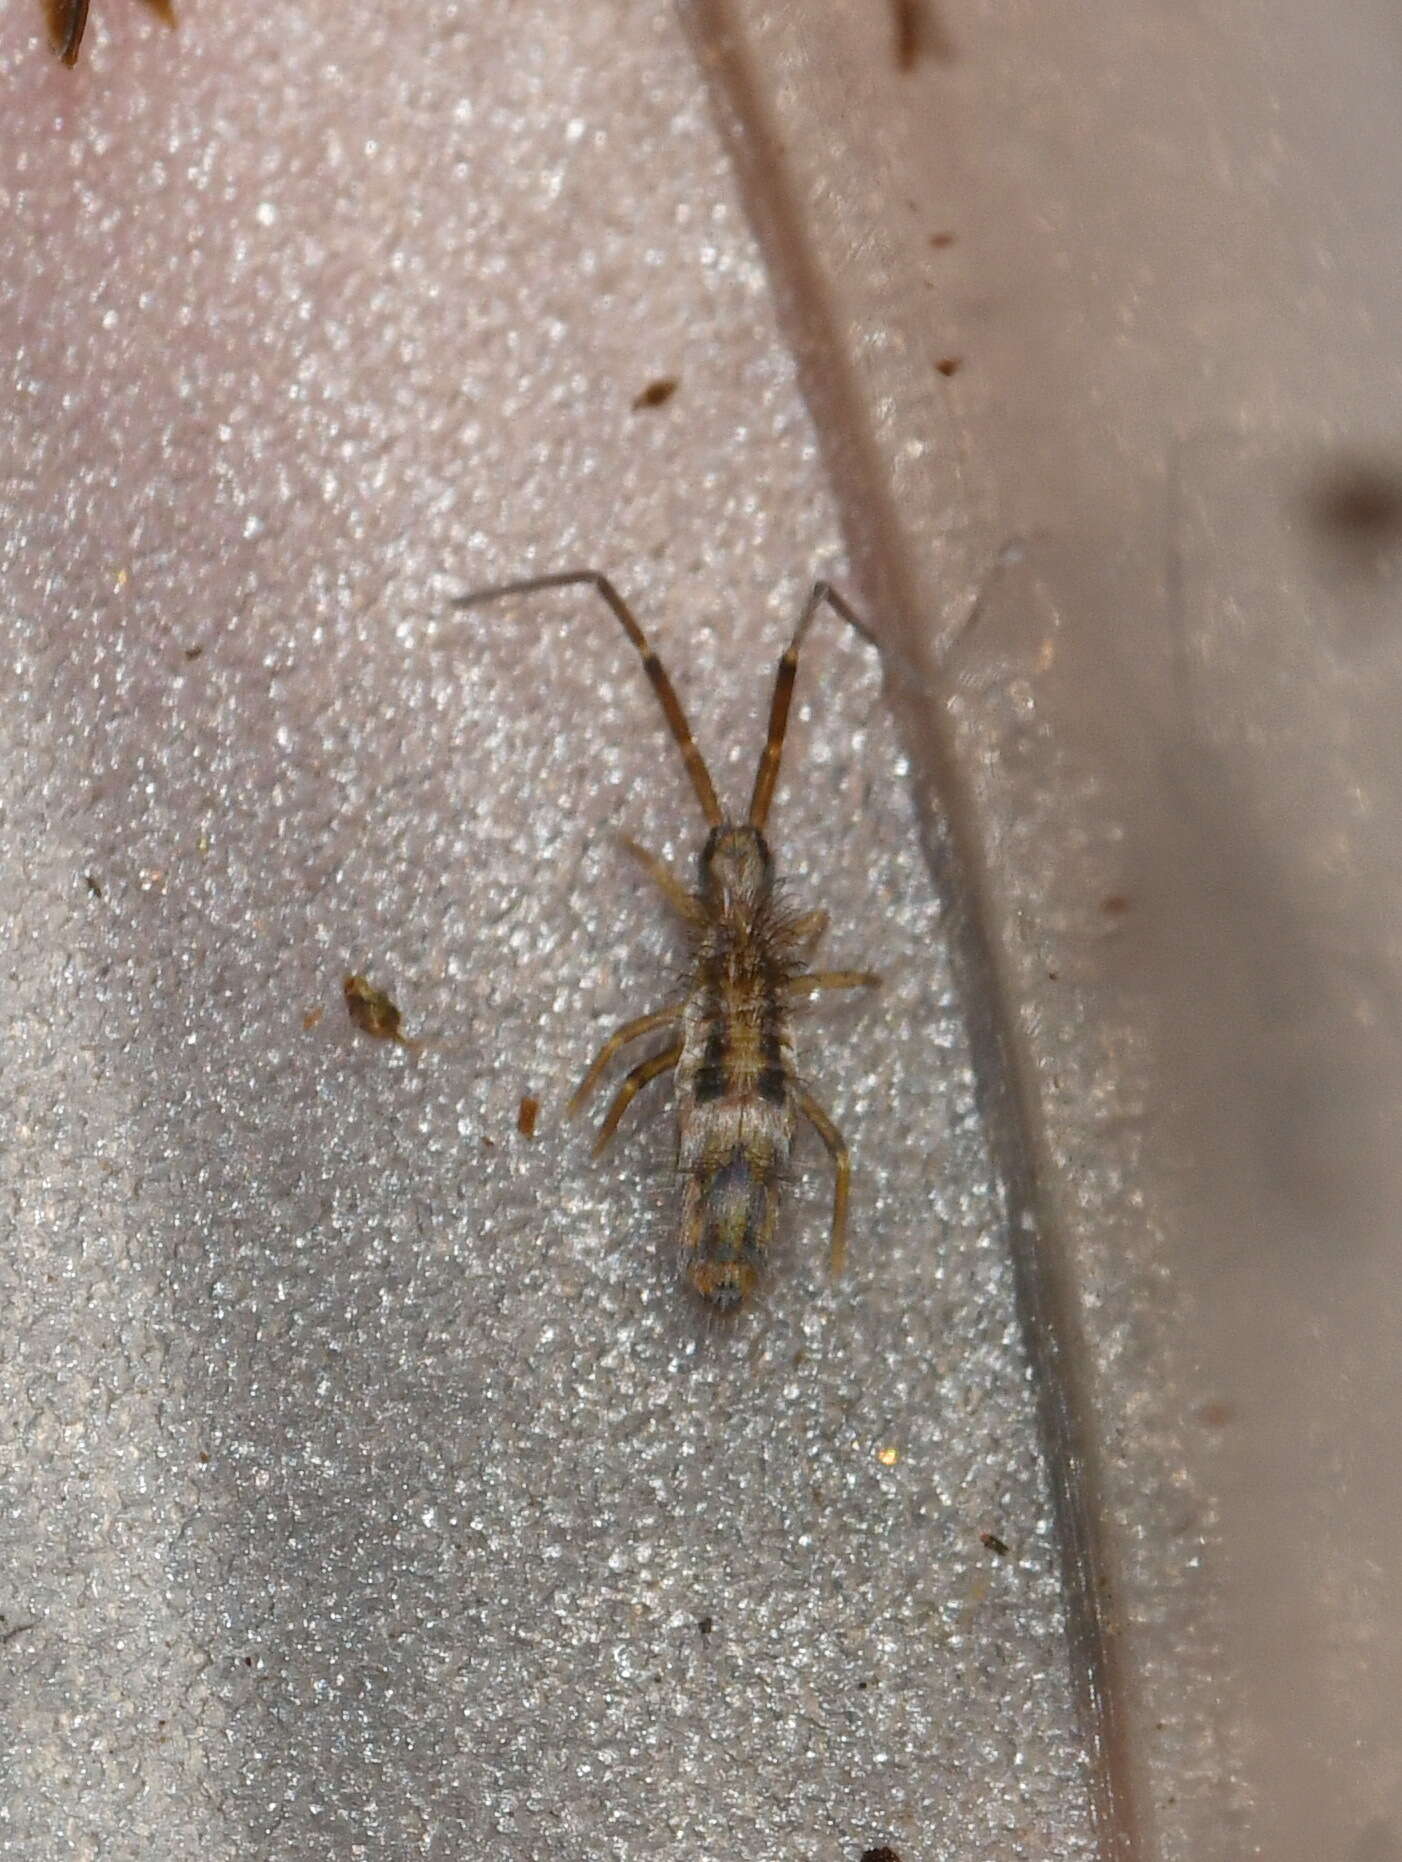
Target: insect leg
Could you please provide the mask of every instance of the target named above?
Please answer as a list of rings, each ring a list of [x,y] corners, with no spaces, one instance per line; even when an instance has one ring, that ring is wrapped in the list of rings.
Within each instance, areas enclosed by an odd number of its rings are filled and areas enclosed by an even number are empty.
[[[621,1048],[646,1034],[674,1026],[682,1016],[682,1005],[674,1005],[624,1023],[604,1043],[566,1107],[568,1116],[575,1116],[592,1093],[604,1071]]]
[[[790,933],[795,942],[811,950],[815,948],[826,933],[830,923],[830,914],[820,908],[804,914],[791,924]]]
[[[845,1257],[847,1204],[850,1179],[850,1154],[838,1128],[805,1088],[798,1086],[796,1094],[799,1109],[813,1126],[824,1143],[833,1162],[835,1176],[830,1258],[830,1269],[834,1279],[842,1273]]]
[[[89,7],[88,0],[80,0],[65,7],[59,0],[49,6],[50,32],[54,47],[64,64],[71,66],[76,64],[86,24]]]
[[[624,833],[618,837],[627,851],[642,865],[674,910],[688,922],[695,924],[701,919],[701,913],[696,899],[662,859]]]
[[[814,586],[805,604],[790,644],[780,659],[771,700],[767,738],[757,770],[748,819],[750,825],[764,829],[777,780],[801,645],[817,609],[825,602],[866,640],[871,641],[869,630],[842,596],[825,581],[819,581]]]
[[[824,972],[808,972],[793,979],[787,986],[790,995],[815,994],[822,990],[879,987],[883,980],[878,974],[864,971],[828,971]]]
[[[614,1098],[596,1139],[594,1156],[600,1155],[614,1134],[628,1106],[643,1087],[660,1074],[676,1066],[682,1054],[683,1043],[679,1038],[672,1045],[635,1066],[625,1078]]]
[[[708,825],[717,826],[724,818],[710,775],[695,742],[680,701],[662,664],[622,596],[607,577],[594,570],[573,570],[521,579],[472,591],[456,598],[451,605],[459,609],[471,608],[501,597],[580,585],[592,587],[610,608],[639,652],[671,733],[679,749]]]
[[[48,0],[47,8],[51,41],[64,65],[72,66],[77,63],[89,11],[89,0]],[[170,0],[148,0],[148,5],[166,25],[174,27],[176,20]]]

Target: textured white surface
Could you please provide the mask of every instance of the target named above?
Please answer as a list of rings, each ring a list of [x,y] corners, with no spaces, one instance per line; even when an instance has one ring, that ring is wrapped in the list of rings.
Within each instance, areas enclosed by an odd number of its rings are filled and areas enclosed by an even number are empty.
[[[845,366],[859,437],[822,425],[845,476],[846,508],[910,653],[937,661],[954,744],[937,766],[947,813],[965,824],[1040,1172],[1043,1253],[1074,1291],[1067,1358],[1085,1401],[1087,1465],[1109,1553],[1100,1575],[1119,1710],[1117,1857],[1393,1862],[1402,1854],[1402,1383],[1402,1227],[1399,885],[1402,527],[1402,152],[1394,131],[1402,52],[1392,8],[1222,0],[1087,7],[1081,0],[925,0],[945,29],[941,56],[895,70],[888,11],[829,0],[695,0],[770,113],[772,194],[804,228],[807,300],[826,299],[829,377]],[[1012,538],[1021,549],[966,630],[967,593]]]
[[[834,515],[765,286],[685,45],[668,18],[606,4],[410,6],[192,11],[173,40],[115,0],[94,20],[82,69],[56,70],[15,8],[0,23],[4,296],[0,910],[5,958],[3,1541],[5,1744],[0,1853],[33,1862],[235,1856],[845,1857],[887,1840],[907,1859],[1088,1853],[1052,1552],[997,1215],[938,927],[871,654],[831,626],[814,637],[774,829],[797,893],[833,910],[832,955],[883,968],[889,988],[805,1026],[803,1056],[856,1151],[850,1274],[825,1286],[826,1162],[807,1147],[773,1289],[732,1334],[698,1331],[668,1267],[665,1110],[640,1107],[603,1167],[557,1109],[605,1027],[661,998],[676,949],[612,828],[687,859],[694,815],[638,666],[601,608],[570,595],[453,619],[445,598],[468,583],[586,559],[612,569],[649,620],[729,795],[749,782],[770,669],[808,580],[837,562]],[[350,1031],[338,995],[347,968],[389,987],[427,1048],[420,1062]],[[666,407],[633,414],[634,395],[656,374],[681,381]],[[514,1130],[523,1093],[546,1104],[534,1143]]]

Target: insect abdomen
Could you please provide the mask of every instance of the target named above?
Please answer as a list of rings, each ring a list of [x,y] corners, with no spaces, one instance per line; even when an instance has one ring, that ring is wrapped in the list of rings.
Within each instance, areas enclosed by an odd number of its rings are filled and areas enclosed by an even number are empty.
[[[681,1233],[682,1267],[692,1287],[705,1303],[722,1312],[738,1309],[758,1282],[777,1226],[780,1184],[789,1158],[795,1119],[791,1081],[793,1058],[784,1018],[767,990],[745,1015],[727,1014],[712,1001],[694,1001],[678,1075],[679,1163],[684,1182]]]
[[[738,1145],[717,1166],[695,1165],[686,1173],[681,1230],[684,1270],[694,1290],[708,1304],[723,1312],[740,1307],[757,1283],[777,1224],[779,1197],[777,1159]]]

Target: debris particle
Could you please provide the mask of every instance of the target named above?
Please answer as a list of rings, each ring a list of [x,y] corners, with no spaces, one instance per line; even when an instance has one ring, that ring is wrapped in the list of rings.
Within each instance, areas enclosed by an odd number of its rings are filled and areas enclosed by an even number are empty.
[[[709,1636],[714,1630],[714,1619],[709,1615],[704,1615],[698,1619],[697,1626],[698,1632],[703,1638]]]
[[[1336,462],[1330,472],[1318,482],[1308,501],[1309,512],[1320,529],[1336,540],[1354,546],[1375,546],[1393,539],[1402,528],[1402,475],[1395,466],[1378,460],[1358,458]]]
[[[1130,902],[1127,896],[1120,894],[1112,894],[1105,897],[1101,902],[1100,910],[1106,917],[1117,918],[1124,916],[1130,910]]]
[[[945,231],[930,235],[929,243],[931,248],[938,250],[945,249],[955,244],[955,233]]]
[[[407,1037],[401,1032],[401,1012],[388,995],[374,986],[363,975],[351,974],[344,979],[343,989],[348,1012],[353,1023],[363,1031],[378,1039],[390,1040],[416,1053],[422,1044]]]
[[[193,662],[199,659],[203,655],[204,649],[202,645],[195,645],[184,649],[184,657],[187,662]]]
[[[523,1096],[520,1101],[518,1112],[517,1127],[520,1134],[529,1139],[535,1137],[540,1105],[539,1100],[531,1096]]]
[[[898,1448],[892,1445],[887,1445],[879,1448],[876,1452],[876,1457],[883,1466],[892,1467],[898,1464],[900,1457],[900,1452]]]
[[[962,366],[962,359],[955,357],[943,357],[936,364],[937,372],[948,379],[958,373]]]
[[[91,896],[100,899],[104,896],[102,887],[98,880],[91,874],[86,874],[84,877],[87,888]]]
[[[309,1032],[318,1026],[324,1015],[324,1009],[323,1005],[317,1005],[307,1011],[302,1018],[302,1027],[304,1031]]]
[[[895,1850],[888,1846],[882,1846],[869,1849],[863,1852],[859,1862],[901,1862],[901,1858]]]
[[[919,0],[892,0],[894,39],[894,62],[899,71],[911,71],[919,60],[923,35],[923,17]]]
[[[638,411],[660,407],[670,400],[676,392],[679,385],[677,378],[667,377],[654,379],[632,401],[632,411]]]
[[[984,1547],[1001,1557],[1007,1557],[1009,1553],[1009,1548],[1006,1542],[992,1532],[985,1531],[980,1534],[980,1540]]]
[[[953,63],[955,56],[952,40],[928,0],[890,0],[894,40],[893,55],[896,70],[909,73],[924,58],[943,64]]]

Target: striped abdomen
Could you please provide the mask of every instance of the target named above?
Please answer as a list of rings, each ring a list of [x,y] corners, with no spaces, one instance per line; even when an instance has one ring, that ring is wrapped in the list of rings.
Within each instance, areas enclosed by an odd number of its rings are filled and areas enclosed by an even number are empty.
[[[736,1310],[756,1284],[777,1225],[780,1185],[789,1157],[795,1122],[792,1043],[779,982],[762,973],[738,976],[720,965],[703,965],[701,983],[690,998],[683,1018],[684,1046],[677,1070],[680,1169],[684,1183],[680,1238],[684,1272],[698,1295],[718,1311]]]

